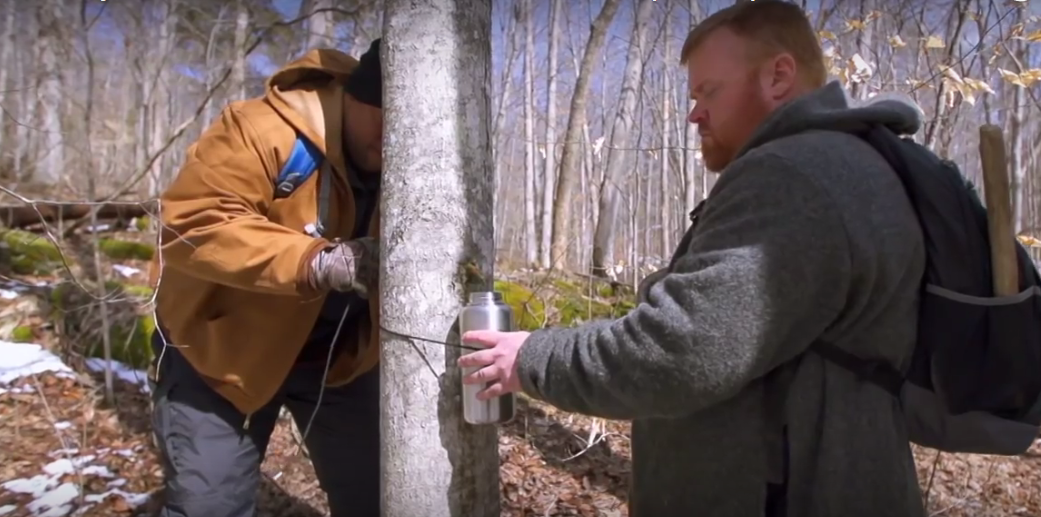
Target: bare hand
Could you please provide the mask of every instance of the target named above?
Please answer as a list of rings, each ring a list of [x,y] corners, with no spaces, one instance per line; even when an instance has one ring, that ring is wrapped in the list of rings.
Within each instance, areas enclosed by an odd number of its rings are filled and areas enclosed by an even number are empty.
[[[481,368],[463,379],[464,384],[491,384],[477,395],[478,400],[485,400],[522,390],[517,371],[517,357],[521,348],[530,334],[525,332],[471,331],[462,335],[462,342],[469,345],[480,345],[488,348],[462,356],[458,361],[459,366]]]

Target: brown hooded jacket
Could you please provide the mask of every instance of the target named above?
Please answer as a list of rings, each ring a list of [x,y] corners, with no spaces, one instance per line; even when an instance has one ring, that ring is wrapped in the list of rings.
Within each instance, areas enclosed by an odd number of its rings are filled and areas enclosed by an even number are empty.
[[[343,84],[358,61],[338,51],[318,48],[282,68],[267,80],[265,96],[231,103],[188,150],[183,169],[161,197],[161,243],[152,268],[158,315],[169,343],[173,343],[210,385],[247,415],[259,409],[275,395],[301,351],[327,295],[309,288],[306,281],[312,257],[330,243],[305,234],[304,226],[316,222],[318,171],[286,198],[274,199],[275,179],[290,154],[298,132],[315,144],[330,162],[335,173],[326,236],[348,239],[355,219],[354,198],[348,183],[342,145]],[[328,385],[342,385],[375,366],[378,360],[378,299],[370,299],[370,319],[363,318],[355,329],[345,329],[349,342],[329,373]],[[368,235],[378,235],[378,209],[368,228]]]

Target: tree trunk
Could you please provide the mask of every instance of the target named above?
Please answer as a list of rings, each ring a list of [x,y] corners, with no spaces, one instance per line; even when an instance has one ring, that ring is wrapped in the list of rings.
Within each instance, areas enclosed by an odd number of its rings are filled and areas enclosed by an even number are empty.
[[[33,179],[37,182],[55,187],[63,177],[65,170],[65,142],[61,117],[62,107],[67,104],[63,101],[61,73],[58,50],[62,45],[60,38],[64,31],[61,20],[62,10],[57,0],[43,0],[39,6],[39,36],[37,41],[41,49],[40,68],[43,74],[39,104],[42,109],[40,130],[44,135],[44,156],[37,167]],[[32,123],[25,120],[26,125]]]
[[[671,212],[673,208],[672,200],[675,196],[671,192],[672,186],[669,178],[671,171],[669,156],[671,156],[672,107],[671,103],[673,96],[670,70],[665,70],[662,74],[662,100],[661,137],[662,147],[660,157],[660,219],[661,237],[660,242],[661,248],[660,257],[667,257],[672,247],[672,229]],[[664,62],[671,65],[672,61],[671,42],[671,4],[669,4],[663,18],[663,28]]]
[[[531,0],[525,0],[517,4],[518,16],[523,22],[525,34],[524,65],[523,69],[524,77],[523,111],[525,144],[524,149],[524,193],[525,263],[528,267],[537,265],[538,245],[536,229],[536,188],[534,122],[534,32],[532,12],[533,8]]]
[[[4,16],[4,22],[3,39],[0,39],[0,106],[7,106],[8,71],[14,69],[14,55],[16,44],[16,36],[14,31],[16,11],[17,6],[16,2],[9,1],[6,5]],[[7,122],[0,126],[0,161],[5,157],[5,131],[7,127]],[[0,174],[7,173],[2,169],[9,164],[0,162]],[[17,171],[12,171],[13,173],[8,176],[10,180],[18,177]]]
[[[581,148],[580,142],[581,132],[586,120],[586,102],[595,59],[601,52],[605,42],[607,30],[619,6],[619,0],[605,0],[600,12],[592,25],[589,40],[585,48],[572,98],[569,115],[569,119],[562,156],[560,172],[558,177],[554,207],[551,262],[561,268],[566,268],[569,244],[568,231],[571,225],[572,192],[578,180]]]
[[[644,40],[654,4],[654,0],[640,0],[635,19],[627,55],[627,61],[620,93],[620,99],[612,129],[606,163],[605,178],[601,186],[600,199],[600,217],[597,222],[593,246],[593,275],[605,276],[609,268],[613,265],[615,248],[615,227],[620,207],[619,200],[620,183],[628,151],[620,148],[628,147],[631,140],[631,132],[637,122],[635,118],[638,101],[638,95],[641,89],[644,64]]]
[[[460,350],[437,342],[458,343],[456,320],[467,291],[491,290],[493,257],[491,127],[491,0],[387,0],[384,18],[382,61],[384,74],[386,147],[383,179],[381,293],[381,399],[382,515],[386,517],[499,517],[497,427],[472,426],[462,421],[460,371],[456,364]],[[480,275],[461,274],[467,264],[477,265]],[[435,340],[406,339],[397,333]]]
[[[234,60],[230,91],[235,92],[236,100],[247,98],[246,77],[247,62],[246,45],[251,16],[249,5],[246,0],[238,0],[233,45]]]
[[[547,79],[546,144],[546,152],[543,178],[544,182],[542,204],[542,222],[540,240],[540,249],[539,261],[542,268],[547,269],[551,267],[550,249],[552,244],[552,210],[555,191],[557,136],[556,132],[557,114],[557,89],[559,68],[558,64],[559,42],[561,35],[561,25],[563,0],[551,0],[550,15],[550,34]]]
[[[310,5],[311,6],[310,13],[312,13],[307,23],[308,31],[307,46],[306,51],[318,48],[336,48],[335,31],[336,25],[333,11],[326,10],[319,12],[319,10],[332,8],[334,4],[333,0],[311,0]]]

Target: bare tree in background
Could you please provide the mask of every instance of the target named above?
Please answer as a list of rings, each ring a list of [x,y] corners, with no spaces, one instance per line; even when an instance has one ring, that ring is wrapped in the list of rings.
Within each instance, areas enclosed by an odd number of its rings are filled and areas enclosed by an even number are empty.
[[[460,349],[443,344],[459,343],[455,322],[468,290],[491,290],[493,252],[493,168],[491,160],[491,0],[388,0],[384,16],[383,65],[385,100],[385,161],[383,173],[381,295],[379,310],[382,324],[381,355],[382,516],[389,517],[491,517],[500,515],[496,426],[468,426],[462,419],[460,370],[456,365]]]
[[[525,260],[528,265],[535,265],[539,251],[536,236],[536,199],[537,195],[536,184],[536,148],[534,130],[535,124],[534,101],[534,20],[531,0],[523,0],[515,4],[518,14],[518,25],[524,26],[525,36],[524,59],[524,93],[523,97],[524,139],[524,154],[525,158],[524,175]]]
[[[581,173],[581,142],[582,130],[587,121],[586,109],[589,87],[595,61],[599,57],[605,41],[607,31],[619,6],[620,0],[605,0],[600,12],[592,25],[590,36],[581,61],[571,103],[568,123],[554,201],[551,258],[552,263],[566,267],[569,250],[569,240],[568,232],[571,226],[571,208],[573,191]]]
[[[545,157],[543,179],[543,197],[541,201],[541,218],[542,224],[540,228],[539,265],[546,270],[551,267],[552,226],[552,211],[555,189],[557,140],[557,93],[559,68],[558,59],[561,30],[563,0],[550,0],[550,38],[548,50],[546,132]]]
[[[639,93],[642,88],[645,53],[644,44],[653,8],[655,4],[653,0],[639,0],[630,40],[618,107],[612,128],[607,158],[605,177],[600,189],[600,216],[597,222],[593,245],[593,274],[603,276],[607,275],[614,261],[614,251],[616,239],[615,228],[622,198],[620,189],[624,167],[629,160],[624,148],[630,146],[632,130],[638,126],[635,119]]]
[[[47,135],[44,139],[45,156],[33,175],[33,179],[41,183],[54,185],[63,177],[65,166],[65,143],[62,120],[62,81],[59,53],[66,45],[62,38],[66,21],[62,18],[63,11],[59,0],[42,0],[38,5],[40,22],[37,43],[41,52],[39,64],[41,68],[39,105],[42,109],[41,122],[41,130]]]

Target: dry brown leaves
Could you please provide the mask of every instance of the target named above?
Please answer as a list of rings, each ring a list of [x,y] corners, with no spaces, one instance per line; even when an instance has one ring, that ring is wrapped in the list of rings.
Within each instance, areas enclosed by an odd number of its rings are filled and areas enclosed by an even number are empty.
[[[22,392],[0,393],[0,482],[43,475],[45,465],[69,459],[79,467],[59,478],[81,494],[71,500],[67,515],[79,509],[86,517],[113,517],[151,514],[160,501],[161,473],[148,430],[147,399],[135,386],[118,382],[118,403],[109,409],[100,402],[100,391],[86,382],[43,373],[16,381]],[[563,413],[522,399],[517,419],[502,429],[500,443],[503,516],[624,516],[629,462],[628,424]],[[943,454],[937,463],[935,451],[915,449],[923,487],[928,487],[931,515],[949,517],[1041,516],[1041,447],[1035,447],[1028,456],[1012,458]],[[263,470],[266,478],[261,493],[261,516],[320,517],[326,511],[323,493],[318,489],[311,466],[292,440],[288,422],[281,422],[273,436]],[[5,516],[30,517],[32,497],[0,488],[0,508],[10,505],[17,509]],[[135,494],[152,494],[143,505],[134,506],[146,497],[134,498]],[[98,493],[110,495],[97,502]]]

